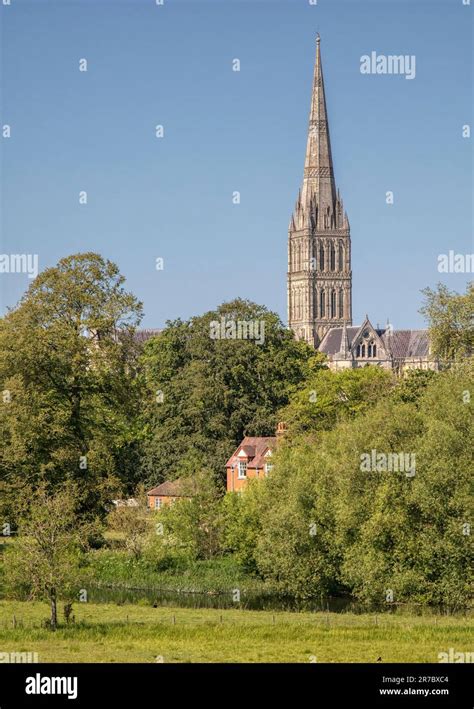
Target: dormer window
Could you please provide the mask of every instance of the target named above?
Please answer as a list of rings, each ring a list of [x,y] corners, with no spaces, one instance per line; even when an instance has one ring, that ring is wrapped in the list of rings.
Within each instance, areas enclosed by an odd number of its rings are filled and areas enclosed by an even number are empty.
[[[239,461],[238,464],[238,478],[241,479],[245,479],[247,476],[247,462],[245,461]]]

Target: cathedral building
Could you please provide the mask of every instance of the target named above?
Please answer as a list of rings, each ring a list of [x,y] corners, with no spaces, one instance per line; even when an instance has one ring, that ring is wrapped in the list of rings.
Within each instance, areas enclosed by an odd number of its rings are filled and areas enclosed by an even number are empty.
[[[316,52],[303,180],[289,224],[287,294],[288,325],[298,339],[304,340],[327,355],[331,370],[372,364],[401,371],[408,368],[437,369],[437,363],[431,358],[427,331],[393,330],[389,325],[386,329],[374,328],[367,317],[362,325],[352,327],[352,285],[350,224],[335,180],[321,57],[319,34],[316,41]]]

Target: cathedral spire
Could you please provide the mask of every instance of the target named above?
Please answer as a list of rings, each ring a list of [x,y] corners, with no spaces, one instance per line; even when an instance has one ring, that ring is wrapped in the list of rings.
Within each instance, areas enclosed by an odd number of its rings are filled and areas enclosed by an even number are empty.
[[[327,215],[328,207],[331,217],[335,208],[336,194],[329,130],[320,48],[320,37],[318,33],[316,41],[316,57],[314,69],[311,103],[302,194],[302,204],[308,207],[312,196],[316,195],[318,212],[320,216]]]
[[[346,326],[352,324],[352,288],[350,228],[341,196],[335,185],[321,59],[319,34],[316,41],[316,59],[314,69],[309,126],[303,181],[289,226],[287,300],[289,326],[298,338],[318,346],[329,329],[334,327],[343,328],[342,348],[349,354]]]

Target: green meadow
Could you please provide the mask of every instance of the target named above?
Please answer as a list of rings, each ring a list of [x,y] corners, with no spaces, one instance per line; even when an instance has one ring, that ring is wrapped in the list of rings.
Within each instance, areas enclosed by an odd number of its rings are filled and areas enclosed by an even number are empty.
[[[48,604],[36,602],[0,601],[0,652],[37,652],[39,662],[65,662],[204,663],[227,662],[231,663],[284,662],[299,663],[318,662],[327,663],[350,662],[438,662],[438,653],[448,651],[452,647],[456,652],[472,650],[473,617],[397,614],[309,613],[177,608],[163,607],[154,608],[148,605],[74,604],[75,624],[68,626],[62,625],[55,633],[41,625],[48,617]]]

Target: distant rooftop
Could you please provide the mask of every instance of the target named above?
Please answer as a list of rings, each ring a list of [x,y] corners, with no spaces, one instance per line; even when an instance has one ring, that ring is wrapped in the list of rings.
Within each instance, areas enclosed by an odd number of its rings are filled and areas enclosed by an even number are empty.
[[[162,329],[147,328],[143,329],[137,329],[135,333],[135,340],[138,342],[143,343],[152,338],[160,334],[163,330]]]

